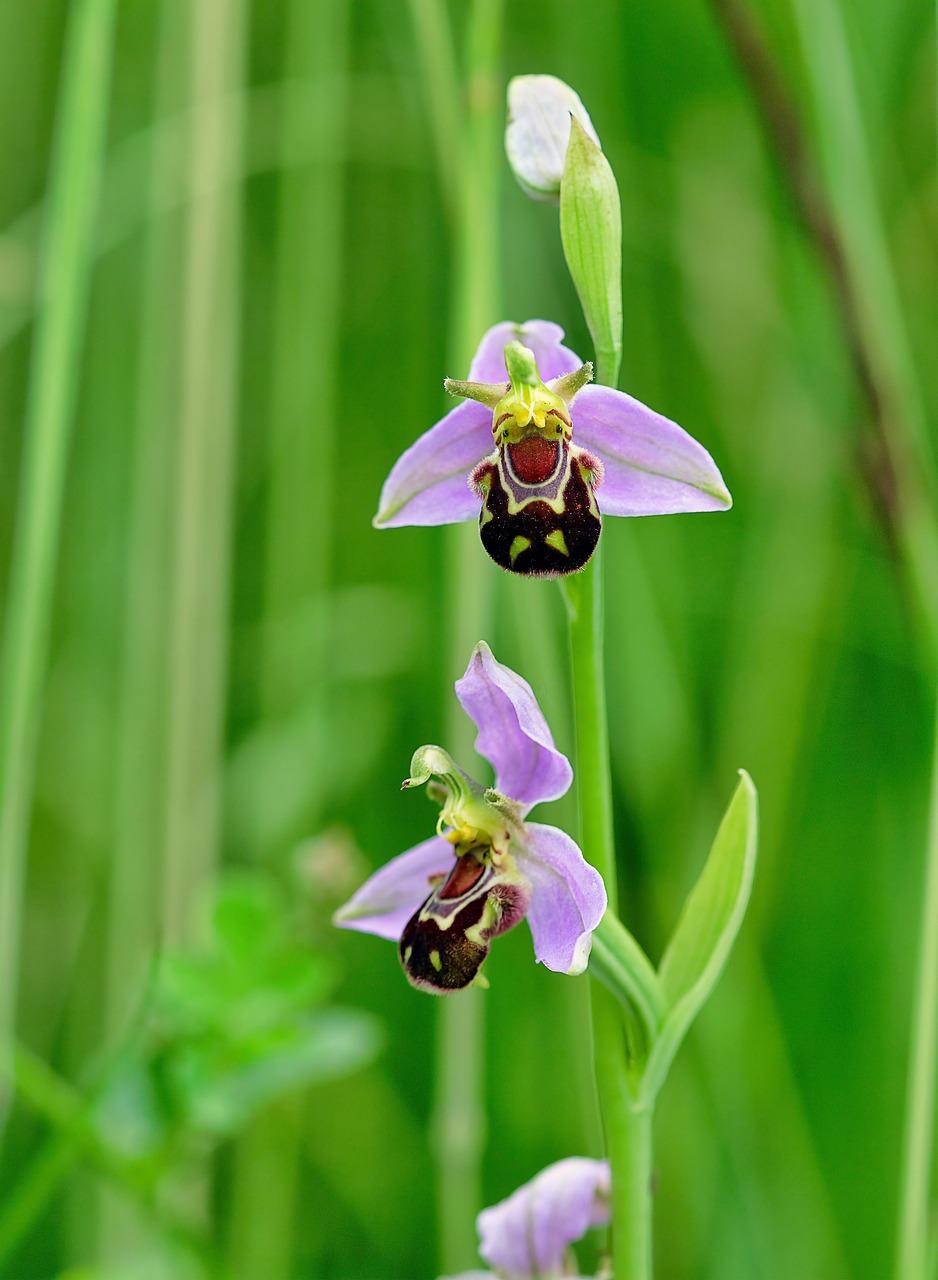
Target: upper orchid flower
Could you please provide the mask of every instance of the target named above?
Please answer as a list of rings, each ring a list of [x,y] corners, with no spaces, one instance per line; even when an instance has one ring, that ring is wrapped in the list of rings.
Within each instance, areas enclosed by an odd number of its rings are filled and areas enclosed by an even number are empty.
[[[465,673],[455,686],[460,703],[477,727],[476,749],[495,767],[495,787],[487,790],[464,773],[440,746],[424,746],[415,753],[404,788],[437,778],[436,793],[442,804],[436,835],[380,868],[335,915],[336,924],[399,941],[399,954],[406,974],[412,985],[439,995],[470,986],[478,977],[491,940],[528,916],[537,959],[553,970],[577,974],[586,968],[593,932],[607,907],[603,878],[584,858],[575,842],[558,828],[525,820],[533,805],[563,796],[572,782],[572,767],[557,747],[529,684],[495,659],[486,643],[478,643]]]
[[[590,1227],[603,1225],[609,1221],[610,1170],[607,1162],[573,1156],[552,1164],[502,1202],[481,1212],[476,1222],[480,1238],[479,1251],[484,1260],[495,1267],[500,1280],[556,1280],[577,1275],[570,1252],[570,1245],[581,1238]],[[475,1271],[450,1280],[496,1280],[492,1273]]]
[[[631,516],[728,509],[732,500],[709,453],[683,429],[626,394],[606,386],[587,385],[593,371],[562,343],[563,331],[553,323],[533,319],[520,326],[505,321],[489,330],[478,347],[466,382],[446,381],[450,393],[467,398],[414,443],[398,460],[385,483],[374,524],[379,527],[446,524],[479,518],[481,541],[492,558],[505,569],[526,575],[559,576],[585,566],[598,542],[602,514]]]

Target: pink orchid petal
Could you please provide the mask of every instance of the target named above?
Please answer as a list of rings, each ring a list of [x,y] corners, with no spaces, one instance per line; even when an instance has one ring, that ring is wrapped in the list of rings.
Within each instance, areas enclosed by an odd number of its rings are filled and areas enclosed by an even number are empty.
[[[450,524],[479,518],[480,498],[469,487],[468,478],[473,469],[493,447],[491,411],[482,404],[468,401],[456,406],[400,456],[384,484],[374,525],[378,527]]]
[[[552,1164],[502,1202],[481,1212],[477,1220],[481,1257],[500,1272],[516,1277],[559,1274],[563,1267],[568,1247],[583,1236],[590,1227],[603,1224],[609,1221],[610,1172],[608,1162],[579,1157],[571,1157]]]
[[[524,853],[519,855],[519,867],[531,883],[532,891],[527,916],[533,939],[536,959],[552,970],[572,974],[582,973],[588,964],[593,932],[606,911],[607,897],[603,880],[598,871],[587,862],[577,844],[561,830],[552,826],[529,822],[525,825],[527,844]]]
[[[519,803],[526,811],[538,803],[559,798],[569,789],[573,774],[569,761],[555,746],[551,732],[529,684],[509,668],[498,662],[487,644],[483,641],[476,646],[464,675],[455,685],[458,700],[479,729],[474,746],[492,764],[496,774],[495,788]]]
[[[482,339],[473,359],[469,375],[469,380],[494,383],[508,380],[503,354],[504,348],[512,340],[518,340],[533,351],[541,379],[545,382],[579,368],[582,362],[573,351],[562,345],[564,330],[553,322],[541,320],[529,320],[521,324],[505,321],[489,329]]]
[[[452,869],[454,858],[452,844],[436,835],[396,857],[376,871],[334,915],[333,924],[397,941],[409,919],[431,893],[431,877],[447,874]]]
[[[572,412],[575,443],[597,456],[604,465],[604,480],[595,493],[602,514],[620,516],[636,516],[689,512],[727,510],[733,503],[719,471],[706,449],[682,428],[627,394],[602,385],[584,386],[575,399]]]

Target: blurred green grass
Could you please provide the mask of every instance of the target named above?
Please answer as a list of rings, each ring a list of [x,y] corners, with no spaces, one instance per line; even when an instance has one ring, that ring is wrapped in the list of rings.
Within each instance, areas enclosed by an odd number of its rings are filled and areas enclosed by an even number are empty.
[[[231,1276],[390,1280],[436,1275],[430,1124],[436,1005],[406,987],[387,943],[333,933],[325,921],[349,879],[425,836],[432,811],[397,790],[414,745],[439,738],[451,716],[447,642],[457,610],[440,531],[370,529],[379,486],[399,451],[439,415],[452,331],[453,254],[413,35],[404,6],[388,1],[190,5],[120,5],[96,257],[67,481],[22,918],[18,1038],[78,1090],[89,1089],[124,1034],[160,940],[194,941],[216,866],[259,866],[308,902],[300,936],[342,969],[337,1000],[379,1016],[387,1043],[375,1062],[276,1101],[172,1177],[160,1196],[206,1237]],[[657,1126],[659,1277],[881,1278],[891,1259],[908,1018],[925,823],[932,685],[853,460],[863,412],[820,264],[799,228],[738,73],[705,6],[541,3],[508,4],[502,71],[559,73],[583,95],[617,174],[624,204],[625,388],[686,425],[718,458],[737,503],[729,516],[611,523],[607,529],[608,671],[620,854],[629,924],[656,957],[742,764],[763,795],[763,858],[742,945],[665,1093]],[[933,29],[927,6],[840,5],[858,80],[873,176],[927,423],[935,421],[938,373],[929,351],[937,283]],[[0,193],[0,423],[7,462],[0,485],[0,570],[7,583],[17,511],[41,224],[69,4],[0,7],[5,168]],[[578,986],[534,969],[523,929],[493,949],[487,1005],[485,1200],[500,1198],[550,1160],[596,1147],[592,1084],[566,1033]],[[166,1227],[80,1146],[0,1272],[12,1280],[44,1280],[82,1266],[91,1277],[212,1274]],[[505,316],[556,318],[585,357],[589,346],[562,262],[554,210],[528,203],[503,170],[498,203],[503,248],[497,270]],[[484,563],[496,606],[487,640],[535,685],[563,747],[572,748],[560,599],[548,584],[510,584]],[[768,0],[755,6],[820,153],[823,133],[791,6]],[[20,1098],[2,1138],[0,1204],[9,1205],[56,1133]],[[235,170],[217,187],[199,181],[229,156]],[[305,842],[339,826],[354,836],[312,849]],[[462,6],[451,6],[458,52],[464,52]],[[183,613],[180,578],[203,619]]]

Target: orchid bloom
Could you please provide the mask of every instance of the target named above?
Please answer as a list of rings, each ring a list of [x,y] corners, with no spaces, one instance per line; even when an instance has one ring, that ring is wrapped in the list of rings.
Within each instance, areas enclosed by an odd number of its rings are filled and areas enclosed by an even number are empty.
[[[558,1280],[579,1274],[571,1268],[570,1245],[581,1238],[590,1227],[603,1225],[609,1221],[610,1171],[607,1162],[573,1156],[552,1164],[502,1202],[481,1212],[477,1220],[482,1258],[496,1269],[495,1273],[474,1271],[449,1280]]]
[[[468,382],[446,380],[447,391],[466,399],[414,443],[394,464],[382,491],[375,527],[449,524],[478,518],[485,551],[504,569],[521,574],[555,577],[579,570],[588,562],[599,538],[602,515],[633,516],[729,509],[732,500],[708,451],[679,426],[619,390],[589,383],[593,370],[562,344],[563,330],[553,323],[532,319],[521,326],[506,321],[487,331],[473,359]]]
[[[600,874],[586,861],[576,843],[560,829],[526,820],[533,805],[565,795],[573,778],[569,761],[555,746],[550,730],[528,682],[497,661],[486,643],[477,644],[466,671],[455,687],[458,700],[479,729],[474,746],[495,768],[495,787],[486,789],[463,772],[442,747],[424,745],[414,755],[404,789],[437,778],[433,795],[442,802],[436,835],[390,861],[370,878],[334,916],[337,925],[398,941],[401,962],[410,984],[435,994],[447,994],[484,980],[480,971],[493,939],[527,917],[533,938],[536,959],[555,971],[576,974],[586,969],[593,931],[606,911],[606,891]]]

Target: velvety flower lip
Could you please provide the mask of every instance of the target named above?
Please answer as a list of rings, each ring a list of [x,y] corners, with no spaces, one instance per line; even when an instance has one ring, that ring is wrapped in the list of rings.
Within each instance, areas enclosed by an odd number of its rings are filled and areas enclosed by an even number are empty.
[[[707,450],[677,424],[621,391],[603,386],[585,386],[577,393],[571,409],[573,443],[598,458],[605,475],[595,489],[600,514],[630,516],[727,510],[733,503],[719,470]],[[385,482],[374,524],[378,527],[449,524],[475,519],[480,514],[481,498],[468,484],[470,475],[493,451],[492,412],[485,404],[470,400],[458,405],[421,437],[399,458]],[[470,382],[508,383],[503,348],[512,340],[520,341],[533,352],[541,378],[547,383],[575,371],[581,363],[574,352],[562,344],[563,329],[548,321],[532,320],[520,325],[504,321],[485,333],[470,369]]]
[[[581,973],[587,965],[593,932],[605,912],[607,900],[602,878],[569,836],[555,827],[525,820],[532,805],[564,795],[573,778],[569,761],[557,748],[529,683],[495,659],[487,643],[478,643],[456,688],[461,704],[477,725],[477,747],[496,769],[496,788],[488,791],[462,773],[441,748],[425,747],[415,753],[411,783],[424,782],[432,774],[449,785],[438,835],[401,854],[372,875],[333,917],[338,926],[401,941],[402,961],[413,984],[441,992],[470,984],[487,954],[489,941],[527,915],[537,960],[556,972]],[[416,975],[407,968],[423,962],[424,955],[436,971]]]
[[[610,1217],[610,1170],[607,1162],[581,1157],[570,1157],[550,1165],[505,1200],[481,1212],[477,1219],[481,1257],[510,1280],[557,1280],[567,1273],[565,1267],[568,1248],[592,1227],[606,1224]],[[488,1280],[492,1273],[470,1272],[450,1280]]]

